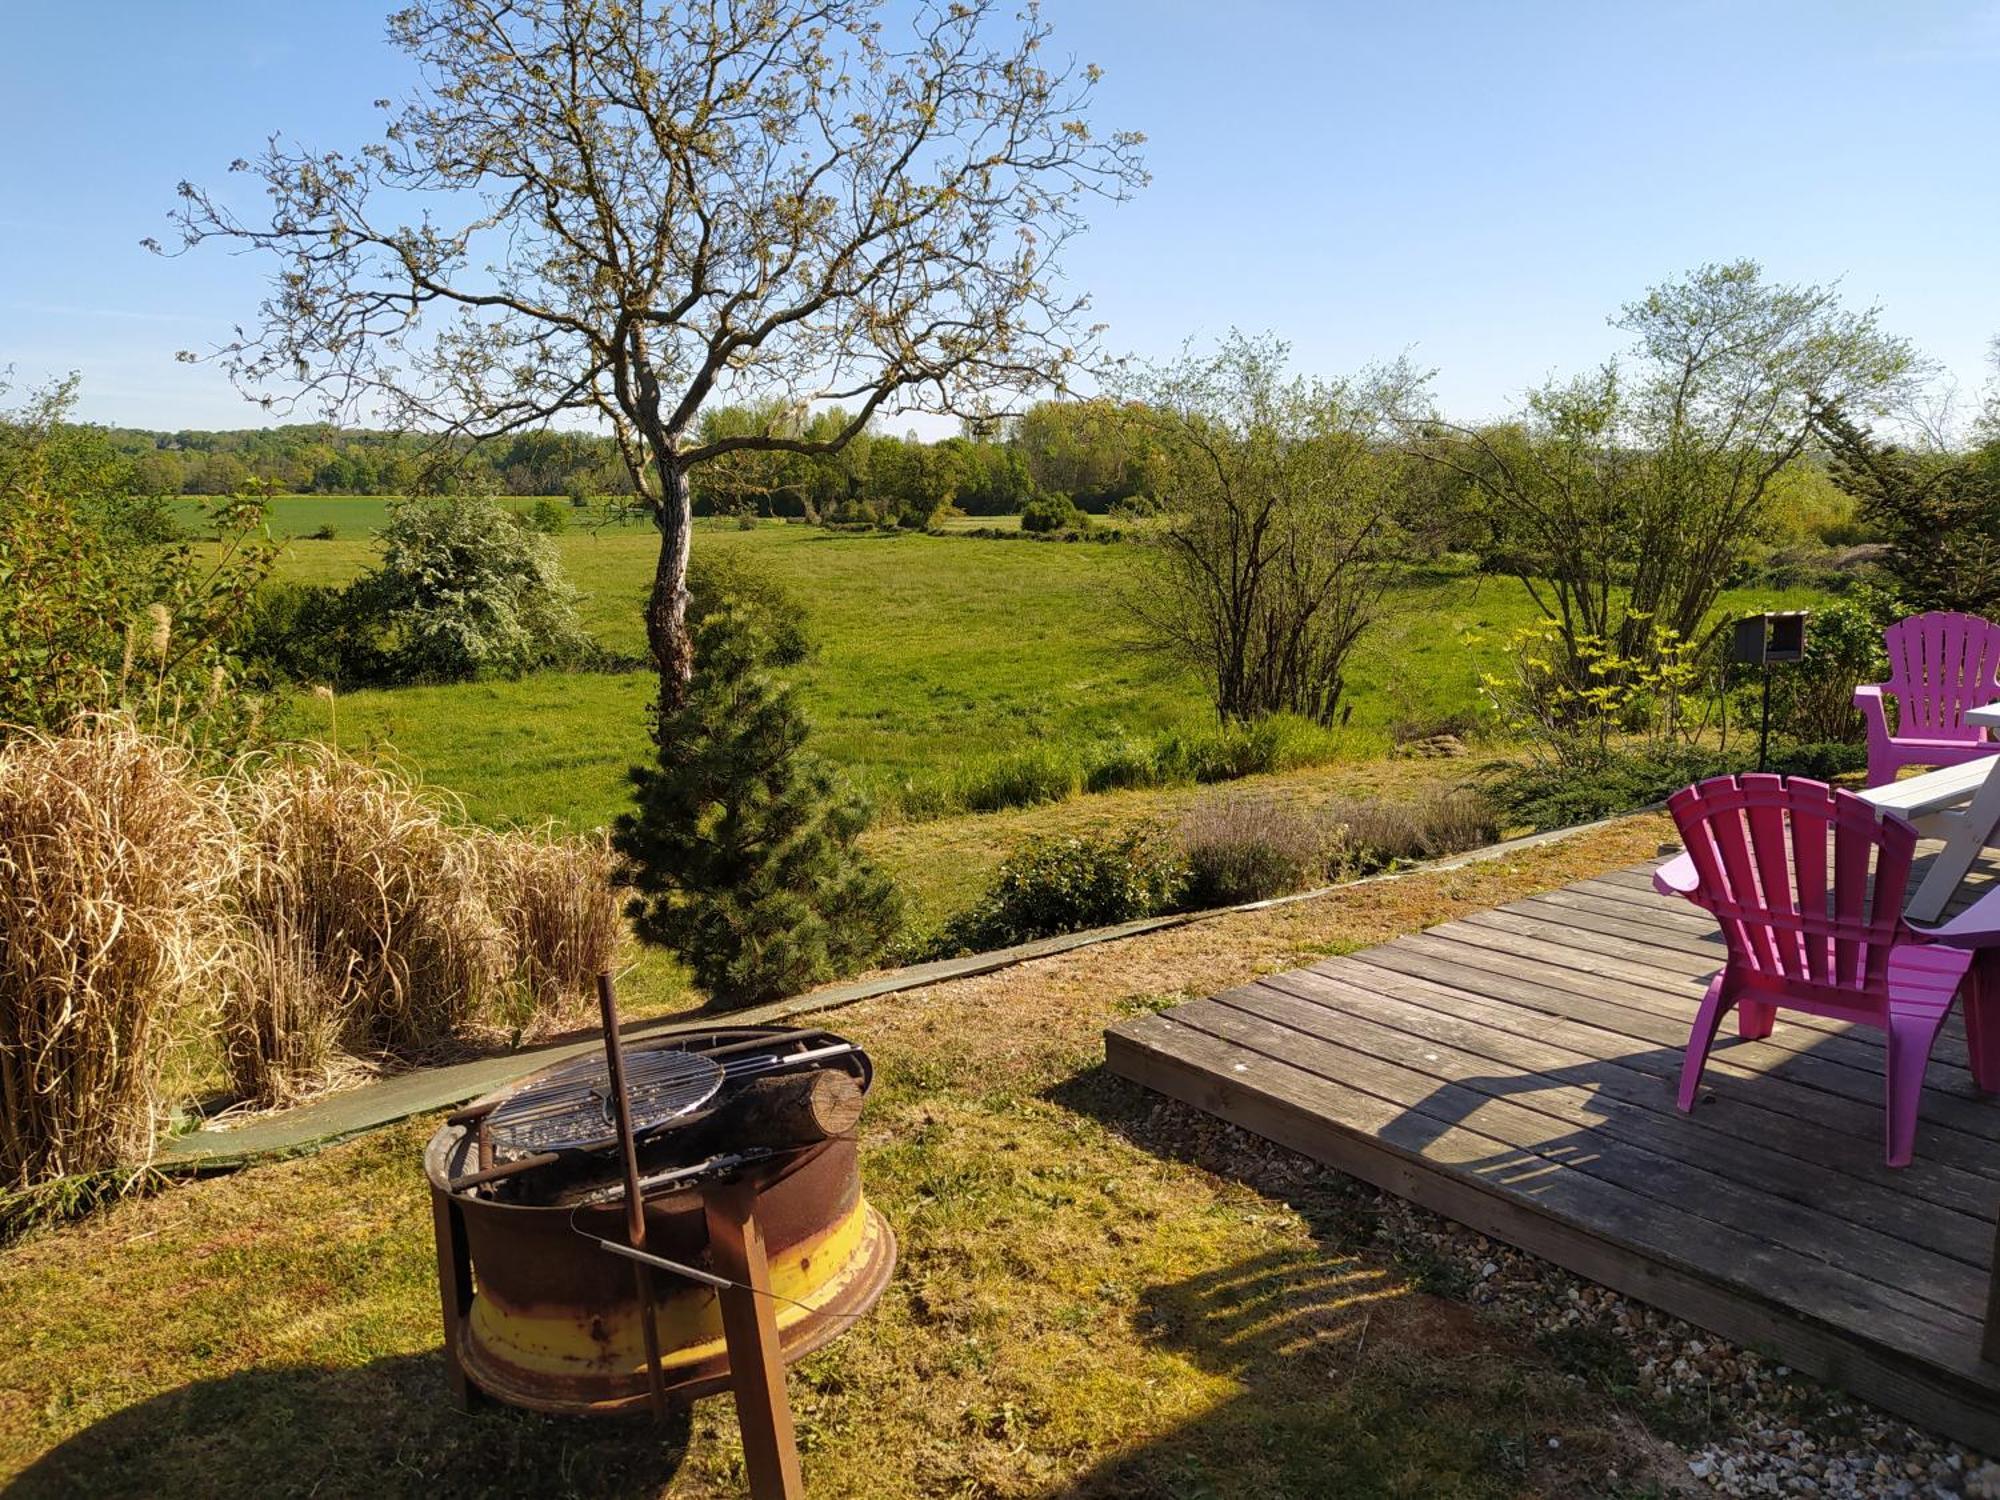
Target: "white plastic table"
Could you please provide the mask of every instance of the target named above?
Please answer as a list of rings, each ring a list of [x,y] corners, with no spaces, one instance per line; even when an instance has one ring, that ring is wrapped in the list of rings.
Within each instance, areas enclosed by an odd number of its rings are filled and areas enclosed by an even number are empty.
[[[1893,811],[1909,819],[1924,836],[1943,839],[1945,846],[1936,856],[1905,912],[1909,919],[1925,923],[1937,921],[1983,848],[2000,838],[2000,752],[1965,764],[1922,774],[1862,792],[1861,796],[1882,811]],[[2000,703],[1966,712],[1965,720],[2000,731]]]

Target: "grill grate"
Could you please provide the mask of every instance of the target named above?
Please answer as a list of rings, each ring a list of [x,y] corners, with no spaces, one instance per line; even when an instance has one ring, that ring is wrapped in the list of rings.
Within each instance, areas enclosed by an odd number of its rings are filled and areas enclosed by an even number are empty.
[[[584,1058],[502,1101],[487,1119],[487,1132],[497,1158],[506,1159],[539,1153],[589,1149],[611,1144],[615,1137],[608,1074],[603,1058]],[[630,1051],[625,1058],[628,1109],[637,1135],[689,1114],[711,1100],[723,1084],[724,1070],[715,1059],[676,1049]]]

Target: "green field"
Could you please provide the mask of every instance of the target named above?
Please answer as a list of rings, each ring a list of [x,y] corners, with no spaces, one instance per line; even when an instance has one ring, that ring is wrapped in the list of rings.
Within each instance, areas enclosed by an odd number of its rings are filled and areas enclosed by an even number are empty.
[[[926,535],[840,534],[772,522],[746,532],[721,523],[699,523],[695,548],[738,553],[786,585],[800,602],[820,650],[801,681],[820,749],[887,805],[905,785],[947,773],[953,765],[1045,744],[1081,744],[1211,724],[1199,684],[1139,651],[1120,598],[1136,577],[1133,545],[1047,544]],[[646,674],[540,674],[517,680],[344,694],[334,710],[343,745],[393,747],[434,783],[460,793],[474,816],[493,822],[554,820],[577,829],[605,823],[624,805],[623,773],[645,754],[644,715],[653,688]],[[1350,671],[1353,719],[1331,742],[1339,759],[1365,761],[1389,750],[1394,729],[1461,717],[1478,703],[1477,674],[1494,666],[1505,634],[1536,613],[1517,582],[1445,572],[1408,574],[1388,595],[1384,620],[1365,638]],[[570,532],[558,538],[592,633],[616,652],[643,652],[642,607],[656,548],[650,531]],[[281,565],[282,577],[337,583],[367,565],[372,543],[343,539],[292,542]],[[1770,592],[1730,595],[1727,608],[1801,606],[1811,596]],[[327,733],[325,706],[303,702],[296,710],[304,733]],[[378,506],[381,501],[313,499],[312,506]]]

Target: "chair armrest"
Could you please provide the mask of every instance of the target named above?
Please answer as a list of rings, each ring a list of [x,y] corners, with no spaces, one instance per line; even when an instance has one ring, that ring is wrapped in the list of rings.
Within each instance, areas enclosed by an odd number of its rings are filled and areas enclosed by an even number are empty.
[[[1699,887],[1699,873],[1691,856],[1684,852],[1655,869],[1652,878],[1653,886],[1661,895],[1691,897]]]
[[[1911,930],[1925,941],[1960,948],[2000,947],[2000,888],[1988,892],[1965,911],[1949,921],[1930,927],[1908,924]]]
[[[1890,685],[1880,684],[1860,685],[1855,689],[1852,700],[1854,707],[1862,711],[1866,717],[1881,724],[1886,728],[1886,712],[1884,702],[1884,695]]]

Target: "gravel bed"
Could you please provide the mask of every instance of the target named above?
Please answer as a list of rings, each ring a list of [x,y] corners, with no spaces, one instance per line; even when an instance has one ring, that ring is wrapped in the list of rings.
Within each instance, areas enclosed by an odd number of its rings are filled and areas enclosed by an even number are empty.
[[[1427,1289],[1464,1300],[1536,1338],[1571,1372],[1567,1378],[1604,1385],[1685,1459],[1686,1478],[1678,1487],[1687,1495],[1860,1497],[2000,1499],[2000,1464],[1695,1327],[1224,1123],[1169,1102],[1156,1109],[1145,1134],[1156,1141],[1155,1128],[1204,1165],[1288,1202],[1312,1220],[1331,1212],[1349,1226],[1369,1224],[1373,1247],[1413,1271]]]

